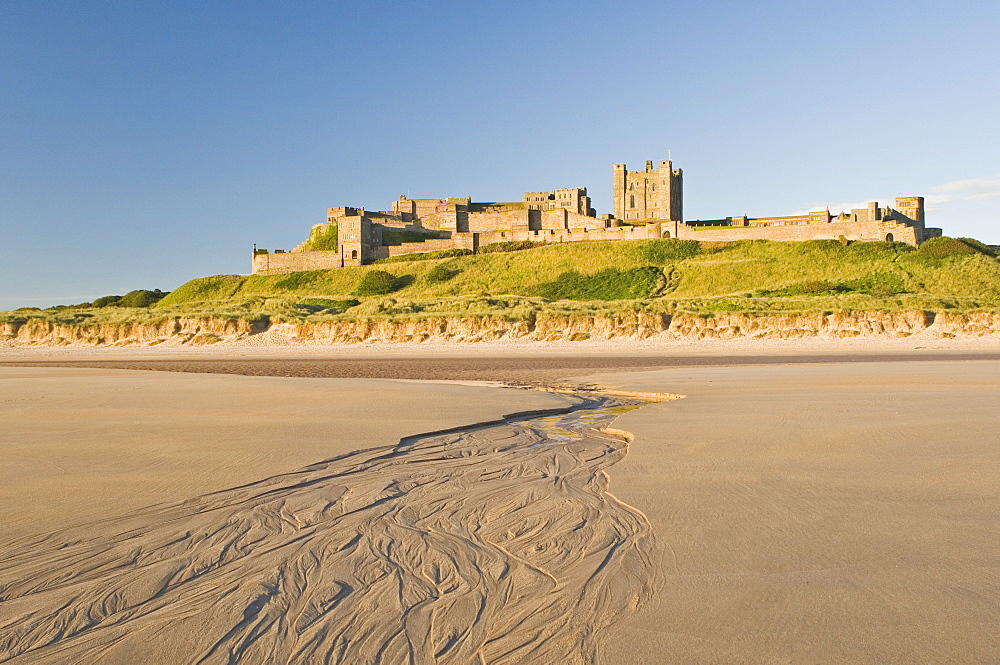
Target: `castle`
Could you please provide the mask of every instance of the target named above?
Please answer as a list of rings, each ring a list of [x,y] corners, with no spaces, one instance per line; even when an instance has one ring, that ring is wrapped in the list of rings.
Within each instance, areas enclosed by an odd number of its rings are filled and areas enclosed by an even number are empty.
[[[625,164],[613,165],[614,213],[597,216],[585,187],[524,193],[519,202],[471,202],[471,198],[413,199],[401,195],[389,211],[370,212],[362,208],[342,207],[327,209],[327,221],[313,227],[310,239],[321,237],[336,226],[337,248],[316,250],[308,240],[289,252],[253,248],[252,271],[255,275],[364,265],[379,259],[406,254],[452,249],[475,250],[488,244],[512,241],[528,241],[546,243],[659,238],[695,239],[700,241],[840,239],[874,241],[900,241],[914,245],[941,234],[941,230],[924,226],[924,201],[922,197],[897,197],[894,208],[880,207],[876,201],[863,208],[833,215],[827,210],[782,217],[756,218],[736,216],[712,220],[682,221],[683,173],[668,160],[647,163],[643,171],[628,171]]]

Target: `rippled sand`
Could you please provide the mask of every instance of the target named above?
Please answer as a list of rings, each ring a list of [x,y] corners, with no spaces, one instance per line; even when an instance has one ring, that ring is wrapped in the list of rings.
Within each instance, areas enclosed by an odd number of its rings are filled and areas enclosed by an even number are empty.
[[[1,372],[58,373],[60,392],[35,391],[26,403],[0,382],[4,420],[5,465],[0,465],[0,502],[9,521],[0,524],[0,648],[17,663],[319,662],[333,648],[330,662],[691,664],[808,663],[855,665],[1000,662],[1000,548],[1000,456],[995,415],[1000,409],[1000,362],[981,355],[910,358],[773,356],[693,359],[495,358],[327,362],[320,359],[216,359],[209,372],[486,379],[502,369],[510,379],[606,385],[624,390],[684,393],[688,398],[624,412],[612,426],[634,434],[631,442],[602,425],[616,413],[583,412],[397,441],[402,437],[521,411],[570,407],[566,396],[426,383],[34,368]],[[203,363],[175,358],[172,370],[206,369]],[[66,528],[103,514],[110,516],[96,525]],[[88,384],[88,373],[102,373],[107,381]]]
[[[652,591],[654,540],[645,516],[609,495],[604,469],[624,457],[628,440],[602,429],[630,403],[626,400],[577,398],[573,412],[406,440],[396,446],[360,451],[244,486],[12,544],[0,550],[0,656],[12,663],[134,663],[140,654],[145,663],[593,663],[601,630],[646,602]]]

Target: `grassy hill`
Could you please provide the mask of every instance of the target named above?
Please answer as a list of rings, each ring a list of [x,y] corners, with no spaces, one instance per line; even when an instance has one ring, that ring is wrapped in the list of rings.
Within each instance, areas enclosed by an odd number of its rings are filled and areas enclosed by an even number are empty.
[[[279,320],[316,321],[333,318],[377,317],[406,318],[446,315],[497,315],[518,318],[540,311],[606,313],[628,309],[696,313],[710,317],[714,312],[795,313],[867,309],[978,310],[1000,311],[1000,265],[990,249],[974,240],[939,238],[915,248],[902,243],[833,241],[704,243],[676,240],[647,240],[550,245],[514,251],[429,259],[419,254],[365,267],[297,272],[279,275],[221,275],[190,280],[148,309],[116,308],[82,311],[64,308],[53,314],[64,321],[87,319],[91,322],[149,321],[169,315],[252,317],[266,314]]]

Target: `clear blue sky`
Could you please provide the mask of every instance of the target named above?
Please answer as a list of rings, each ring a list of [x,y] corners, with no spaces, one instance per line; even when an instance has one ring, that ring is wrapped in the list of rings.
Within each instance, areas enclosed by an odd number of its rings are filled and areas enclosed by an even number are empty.
[[[1000,244],[1000,3],[993,1],[776,2],[404,1],[255,2],[6,0],[0,4],[0,308],[74,303],[138,288],[170,289],[198,275],[248,272],[251,246],[290,249],[336,204],[384,209],[403,192],[415,197],[471,196],[476,200],[517,200],[523,191],[587,186],[600,213],[611,210],[610,171],[616,161],[635,167],[670,155],[685,172],[685,217],[761,216],[924,194],[932,208],[927,222],[952,234]]]

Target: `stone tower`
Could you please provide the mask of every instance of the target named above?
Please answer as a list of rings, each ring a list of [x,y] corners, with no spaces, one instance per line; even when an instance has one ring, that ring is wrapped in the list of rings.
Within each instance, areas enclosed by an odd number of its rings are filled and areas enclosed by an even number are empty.
[[[338,243],[339,261],[342,267],[359,266],[369,263],[377,257],[378,248],[383,245],[382,230],[382,225],[372,223],[363,208],[351,210],[355,213],[335,218],[338,228]]]
[[[895,200],[896,209],[902,214],[917,223],[922,229],[925,221],[924,210],[924,197],[900,197]]]
[[[671,160],[661,160],[654,171],[652,161],[647,161],[645,171],[628,171],[625,164],[614,164],[613,172],[614,213],[616,218],[629,222],[651,220],[683,221],[682,204],[682,169],[673,169]]]

